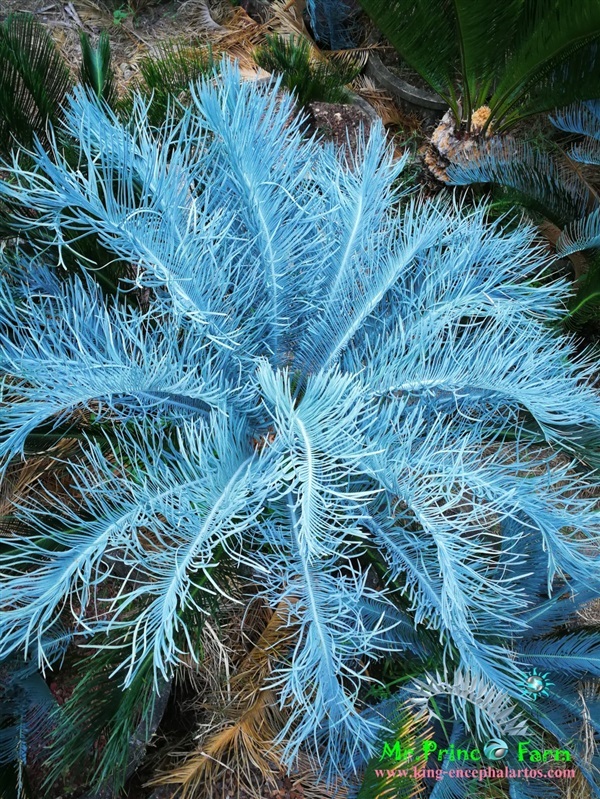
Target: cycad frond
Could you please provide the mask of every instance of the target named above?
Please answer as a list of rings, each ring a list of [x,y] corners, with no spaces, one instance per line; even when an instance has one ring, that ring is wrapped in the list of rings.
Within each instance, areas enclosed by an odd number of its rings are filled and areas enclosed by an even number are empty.
[[[15,765],[18,776],[18,784],[22,788],[22,774],[31,759],[30,752],[43,745],[51,726],[50,718],[57,705],[54,697],[39,672],[25,674],[16,667],[10,677],[6,676],[7,663],[3,662],[0,666],[2,681],[0,692],[2,707],[0,714],[0,768],[11,764]],[[24,795],[19,789],[17,793],[19,799]],[[3,789],[7,789],[9,785],[3,784]]]
[[[584,606],[596,597],[596,590],[595,586],[579,585],[574,586],[572,591],[565,593],[558,591],[552,596],[548,596],[547,587],[544,580],[544,590],[540,603],[524,613],[523,617],[527,622],[530,628],[528,635],[536,638],[566,626],[581,612]],[[527,563],[531,563],[530,558]]]
[[[522,196],[525,204],[540,212],[561,226],[585,213],[589,198],[589,188],[577,173],[548,153],[544,153],[527,142],[518,141],[509,135],[479,141],[471,154],[457,156],[447,168],[446,172],[449,182],[455,185],[469,185],[475,183],[490,183],[513,189]]]
[[[557,699],[551,696],[532,703],[531,713],[540,728],[551,735],[559,743],[560,747],[568,751],[572,760],[587,784],[586,788],[591,791],[593,796],[598,794],[600,787],[598,779],[600,761],[597,754],[600,743],[600,733],[595,729],[595,740],[591,754],[581,737],[583,725],[582,720],[584,709],[580,698],[573,690],[573,685],[560,678],[556,678],[557,692],[562,695]]]
[[[114,74],[111,64],[110,40],[105,30],[101,33],[96,47],[92,47],[88,34],[80,31],[80,42],[82,55],[81,76],[82,82],[90,86],[98,98],[104,100],[110,105],[114,102],[115,98]]]
[[[587,675],[600,676],[600,636],[598,630],[593,628],[588,628],[569,634],[563,634],[557,637],[553,636],[529,642],[521,647],[522,656],[530,663],[536,666],[553,670],[560,670],[565,673],[582,676]]]
[[[256,50],[254,56],[257,64],[267,71],[273,73],[281,73],[283,85],[293,92],[300,106],[304,107],[312,102],[321,101],[336,103],[348,102],[351,95],[342,87],[352,81],[361,68],[354,63],[337,63],[330,59],[313,61],[311,57],[311,49],[308,41],[303,36],[286,39],[280,36],[266,36],[266,43]]]
[[[360,4],[398,52],[450,106],[459,125],[464,119],[469,130],[473,111],[486,103],[492,110],[484,132],[491,126],[498,132],[516,123],[519,119],[581,100],[595,99],[600,93],[598,63],[598,43],[600,39],[600,10],[595,0],[545,0],[535,3],[524,3],[519,0],[501,3],[482,3],[477,0],[456,0],[450,5],[442,0],[428,0],[417,3],[406,0],[360,0]]]
[[[273,742],[282,724],[275,697],[270,691],[264,689],[255,695],[253,702],[241,712],[235,721],[230,721],[203,742],[202,750],[189,756],[184,763],[157,782],[180,785],[182,799],[195,797],[199,790],[211,790],[218,777],[229,770],[233,770],[237,781],[251,790],[256,787],[252,775],[252,768],[258,769],[265,781],[273,780],[273,764],[278,762],[277,749],[273,747]]]
[[[15,14],[9,16],[0,27],[0,151],[4,156],[17,142],[25,146],[30,146],[35,135],[45,142],[48,122],[54,124],[61,118],[61,105],[72,84],[69,71],[50,34],[31,14]]]
[[[121,662],[119,669],[126,669],[125,684],[130,684],[148,653],[152,653],[155,679],[170,676],[173,664],[184,654],[193,654],[193,645],[179,617],[179,609],[189,607],[202,614],[204,602],[219,588],[211,577],[214,555],[230,552],[238,563],[249,559],[235,548],[234,540],[251,525],[250,516],[239,517],[237,505],[247,507],[250,494],[256,496],[258,513],[265,485],[255,470],[253,452],[245,441],[243,425],[233,422],[228,425],[215,423],[208,429],[201,422],[182,427],[175,444],[162,433],[151,434],[148,429],[125,435],[118,447],[129,463],[139,462],[141,472],[131,485],[114,473],[115,448],[107,457],[97,445],[89,447],[87,466],[71,467],[72,492],[79,496],[77,509],[57,502],[52,526],[44,522],[43,492],[35,503],[21,509],[22,518],[39,529],[41,540],[11,541],[11,552],[5,558],[7,579],[2,589],[0,650],[5,657],[21,645],[33,651],[42,666],[47,660],[44,645],[37,628],[50,628],[69,595],[77,595],[80,609],[71,608],[75,623],[81,623],[89,634],[100,630],[113,634],[123,648],[130,648],[130,656]],[[126,574],[137,573],[134,587],[125,580],[117,597],[107,601],[108,622],[93,617],[84,622],[90,603],[111,572],[102,565],[113,555],[126,565]],[[49,569],[45,563],[49,545],[60,553]],[[110,492],[98,496],[94,488],[103,483]],[[133,619],[128,611],[132,606],[142,610]],[[174,561],[171,550],[179,552]]]
[[[21,303],[5,286],[0,297],[0,340],[4,349],[0,358],[3,369],[12,373],[13,379],[3,387],[3,400],[8,403],[0,427],[0,453],[6,466],[14,455],[21,455],[28,436],[47,421],[56,427],[78,408],[91,409],[100,414],[107,411],[121,414],[122,418],[159,411],[166,404],[184,414],[201,415],[222,403],[224,386],[220,385],[211,363],[204,360],[204,348],[199,338],[187,334],[167,339],[155,333],[155,323],[166,318],[153,311],[143,314],[117,304],[94,318],[93,310],[101,301],[101,295],[90,281],[85,287],[78,279],[66,284],[52,296],[32,293]],[[169,319],[175,330],[180,326],[176,314]],[[51,339],[44,336],[51,331]]]
[[[57,706],[56,700],[32,660],[23,661],[13,657],[0,660],[0,766],[13,762],[17,762],[17,768],[19,775],[30,759],[30,752],[40,748],[52,727],[51,717]],[[44,640],[48,661],[56,667],[60,666],[71,639],[69,632],[59,626],[44,636]]]
[[[572,145],[566,153],[572,161],[593,165],[600,165],[600,101],[574,104],[551,118],[551,122],[560,130],[588,137],[583,143]],[[567,225],[557,241],[557,251],[559,255],[569,255],[575,252],[600,246],[600,209],[597,208],[587,215],[578,214],[581,218]]]
[[[61,187],[62,202],[57,205],[51,184],[15,169],[20,181],[19,189],[3,184],[7,198],[35,194],[39,217],[22,221],[30,229],[51,222],[70,230],[97,235],[106,246],[142,267],[144,285],[169,286],[170,299],[205,326],[227,348],[254,340],[256,351],[284,353],[296,311],[286,287],[296,272],[283,266],[316,259],[313,242],[306,233],[313,230],[319,201],[304,179],[317,146],[314,141],[302,142],[299,121],[290,119],[293,101],[290,97],[276,103],[276,90],[270,98],[255,86],[241,85],[224,98],[205,80],[201,94],[192,86],[196,111],[171,126],[162,150],[162,165],[150,165],[150,155],[157,143],[151,131],[141,123],[148,109],[141,101],[135,107],[133,133],[126,132],[114,116],[105,117],[99,108],[86,104],[81,90],[68,113],[69,121],[81,134],[82,157],[86,162],[86,172],[52,164],[48,156],[41,156],[47,177]],[[276,142],[281,142],[288,159],[284,184],[274,184],[269,179],[278,162]],[[228,192],[218,198],[212,189],[192,197],[190,185],[222,185]],[[178,147],[177,167],[167,167],[173,145]],[[209,164],[202,152],[211,136],[214,143]],[[94,189],[110,174],[105,195],[99,196]],[[182,242],[174,255],[168,247],[173,236]],[[137,210],[139,195],[150,201],[150,206]],[[132,162],[140,167],[122,171],[118,165]],[[272,321],[267,322],[263,308],[272,308]],[[233,68],[225,59],[222,70],[230,74]],[[248,315],[247,308],[261,309],[260,313]],[[324,250],[335,246],[323,240]],[[275,90],[281,81],[277,80],[269,86]],[[247,152],[254,151],[255,158],[248,160]],[[250,271],[257,278],[248,283]]]
[[[127,692],[123,692],[118,680],[111,673],[118,662],[114,649],[103,646],[103,651],[95,656],[84,658],[78,663],[76,672],[79,679],[70,698],[56,711],[49,746],[49,768],[44,785],[48,789],[66,772],[75,769],[87,775],[88,787],[110,786],[111,790],[120,790],[131,766],[132,750],[141,743],[145,744],[154,732],[160,717],[153,721],[156,709],[162,714],[170,685],[161,683],[157,694],[152,677],[152,656],[147,657]],[[105,742],[101,750],[96,744],[103,735]]]
[[[362,630],[356,617],[356,597],[365,594],[364,584],[349,580],[331,582],[331,570],[322,569],[308,576],[306,564],[302,574],[289,574],[290,590],[301,596],[290,608],[290,622],[300,626],[301,631],[289,659],[273,673],[271,680],[290,716],[277,740],[285,744],[282,761],[293,764],[301,748],[308,750],[315,762],[322,761],[325,772],[330,780],[347,764],[351,764],[357,751],[369,752],[379,726],[356,713],[354,705],[364,679],[359,664],[361,654],[374,649],[378,631]],[[381,649],[400,648],[398,644],[386,643]],[[318,734],[323,729],[329,729],[329,735]]]
[[[598,66],[600,39],[600,7],[592,0],[562,0],[557,3],[547,0],[541,3],[525,5],[520,22],[527,34],[510,53],[501,78],[496,86],[490,105],[492,114],[497,120],[495,128],[499,131],[520,118],[562,107],[577,100],[595,99],[600,93],[600,73]]]
[[[501,690],[497,690],[483,679],[477,678],[458,669],[455,673],[451,682],[444,679],[439,675],[426,675],[424,679],[414,680],[406,690],[412,697],[413,705],[429,718],[436,717],[436,713],[429,703],[432,698],[439,695],[449,696],[454,712],[454,717],[460,719],[465,725],[470,726],[468,709],[473,707],[475,718],[475,731],[480,739],[508,736],[520,736],[527,733],[527,722],[516,710],[514,702]]]
[[[590,140],[578,145],[573,145],[570,149],[568,155],[571,160],[594,166],[600,166],[600,141],[594,140]]]
[[[592,165],[600,166],[600,101],[597,100],[576,104],[551,117],[551,122],[559,129],[568,132],[586,136],[587,140],[582,143],[572,145],[568,151],[569,157],[573,160]]]
[[[565,256],[578,251],[587,249],[600,247],[600,207],[585,217],[569,224],[565,228],[562,232],[557,242],[557,253],[561,256]]]
[[[366,765],[359,790],[354,795],[356,799],[411,799],[424,795],[424,789],[421,781],[412,775],[412,766],[419,761],[423,742],[432,734],[422,714],[415,713],[407,702],[401,702],[395,698],[386,701],[373,711],[379,714],[389,728],[389,732],[380,742],[379,749]],[[399,763],[391,756],[386,757],[382,751],[384,742],[389,745],[389,741],[399,741],[404,750],[410,749],[416,754],[411,759],[411,765],[405,776],[399,776],[396,771],[408,764]]]
[[[160,125],[165,121],[170,108],[176,109],[178,101],[182,95],[188,92],[190,83],[195,82],[205,75],[212,74],[216,66],[210,45],[205,49],[186,46],[175,43],[163,44],[157,54],[152,56],[144,56],[140,61],[140,79],[137,83],[134,90],[149,100],[148,117],[151,124]],[[133,95],[124,104],[125,108],[132,107]]]
[[[324,293],[319,314],[312,321],[310,337],[300,352],[310,369],[329,369],[335,364],[354,338],[374,315],[388,293],[396,286],[411,264],[431,248],[445,226],[443,203],[432,204],[426,218],[417,213],[418,202],[407,203],[401,220],[386,220],[389,228],[381,238],[377,237],[368,250],[360,252],[361,234],[356,223],[363,214],[362,197],[358,196],[359,204],[348,204],[348,212],[344,214],[342,231],[344,247],[341,258],[337,257],[325,275]],[[356,283],[352,276],[357,264],[362,261],[369,275],[368,284]],[[391,234],[394,244],[384,255],[382,251],[385,238]],[[376,206],[371,212],[375,216],[379,210]],[[389,182],[392,172],[391,168],[386,177]],[[375,261],[375,253],[382,256]]]
[[[275,695],[267,686],[266,681],[274,663],[290,647],[290,629],[287,624],[286,604],[282,602],[273,612],[269,621],[255,645],[243,660],[231,680],[230,688],[232,696],[225,709],[224,718],[216,730],[212,730],[208,736],[203,736],[199,750],[188,756],[183,764],[156,780],[154,784],[182,784],[182,796],[194,796],[201,787],[212,786],[220,774],[232,768],[248,788],[252,787],[252,767],[256,768],[266,780],[271,777],[274,763],[279,764],[282,749],[272,743],[284,725],[284,716],[277,706]]]
[[[567,108],[566,110],[551,117],[551,122],[558,128],[567,132],[583,135],[587,137],[587,141],[574,145],[569,149],[568,154],[571,159],[592,165],[600,165],[600,100],[576,104]]]
[[[600,100],[595,100],[572,105],[552,115],[550,120],[554,126],[563,131],[587,136],[600,141]]]

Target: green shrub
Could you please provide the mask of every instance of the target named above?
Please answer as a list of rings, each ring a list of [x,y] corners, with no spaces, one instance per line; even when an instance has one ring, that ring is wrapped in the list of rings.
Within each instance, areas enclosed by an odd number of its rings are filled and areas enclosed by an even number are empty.
[[[319,101],[334,103],[348,103],[351,96],[344,86],[352,81],[361,70],[357,67],[337,65],[331,59],[315,62],[311,60],[310,46],[306,39],[299,36],[288,39],[280,36],[267,36],[267,43],[256,50],[254,56],[256,63],[268,72],[282,75],[282,83],[294,94],[299,105],[303,107],[312,102]]]

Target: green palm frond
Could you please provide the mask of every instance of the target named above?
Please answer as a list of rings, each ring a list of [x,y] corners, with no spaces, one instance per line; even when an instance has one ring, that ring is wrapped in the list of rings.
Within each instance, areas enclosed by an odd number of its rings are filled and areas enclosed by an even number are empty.
[[[360,71],[361,66],[349,61],[311,60],[311,51],[309,42],[301,36],[288,38],[280,36],[266,36],[266,43],[255,51],[255,62],[268,72],[281,74],[283,83],[290,91],[294,91],[298,103],[303,107],[314,101],[338,103],[348,102],[350,96],[344,86],[352,81]]]
[[[490,103],[497,131],[507,128],[519,120],[537,113],[550,111],[578,100],[596,99],[600,94],[600,4],[594,0],[546,0],[545,2],[527,5],[543,10],[539,17],[535,16],[524,26],[527,33],[507,62]]]
[[[459,57],[459,41],[451,16],[447,12],[446,4],[432,0],[421,3],[415,3],[410,0],[360,0],[361,7],[399,53],[441,97],[447,101],[457,116],[457,96],[454,86],[454,77]],[[435,47],[431,46],[435,41]]]
[[[460,119],[461,96],[466,118],[470,116],[471,111],[483,102],[490,89],[496,71],[504,59],[506,49],[514,39],[522,0],[483,3],[478,0],[457,0],[452,4],[439,0],[427,0],[417,3],[407,0],[360,0],[361,6],[398,52],[451,107],[455,116]]]
[[[92,47],[88,34],[80,31],[80,42],[82,54],[81,77],[83,83],[91,87],[98,98],[104,100],[111,105],[116,98],[114,80],[114,73],[111,66],[111,55],[109,35],[104,31],[101,33],[96,47]]]
[[[129,744],[140,724],[149,727],[154,708],[159,696],[155,692],[152,677],[152,654],[148,656],[128,691],[122,692],[117,678],[109,679],[115,664],[114,650],[106,650],[100,655],[81,660],[77,666],[79,680],[71,696],[56,714],[57,725],[52,736],[49,761],[50,769],[45,785],[53,785],[59,777],[74,771],[90,773],[89,785],[110,784],[117,790],[125,780],[130,752]],[[104,745],[101,749],[97,744],[100,736],[104,736]]]
[[[61,104],[71,85],[70,73],[49,32],[31,14],[15,14],[8,17],[0,27],[0,153],[8,153],[16,141],[25,146],[31,146],[35,134],[45,142],[48,122],[55,124],[61,115]]]
[[[600,33],[600,5],[594,0],[514,0],[482,2],[478,0],[420,0],[360,0],[361,6],[398,52],[449,105],[458,121],[465,121],[469,131],[472,111],[487,103],[492,111],[484,132],[491,127],[498,132],[508,128],[523,118],[580,100],[592,99],[600,95],[600,73],[598,69]]]
[[[413,775],[413,765],[422,757],[423,743],[431,735],[431,730],[422,717],[414,713],[406,703],[401,703],[396,699],[392,698],[382,702],[375,712],[384,717],[389,728],[389,734],[382,736],[375,754],[368,762],[363,773],[361,785],[355,799],[410,799],[423,795],[424,789],[421,780]],[[406,756],[407,750],[412,753]]]

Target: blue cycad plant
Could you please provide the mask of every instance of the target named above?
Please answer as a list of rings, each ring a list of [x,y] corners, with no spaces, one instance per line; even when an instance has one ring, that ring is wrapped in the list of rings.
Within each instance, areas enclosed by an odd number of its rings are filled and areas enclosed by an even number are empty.
[[[600,158],[600,100],[573,104],[557,112],[549,119],[558,130],[584,138],[578,142],[570,144],[566,149],[554,146],[554,151],[542,152],[528,141],[518,141],[512,136],[499,136],[481,140],[471,153],[460,153],[447,169],[447,176],[451,184],[491,183],[508,190],[515,202],[523,204],[535,216],[545,218],[556,226],[555,247],[559,257],[571,257],[581,251],[588,251],[589,264],[584,274],[578,274],[577,292],[572,299],[565,323],[572,328],[582,330],[585,324],[598,318],[600,287],[600,204],[598,190]],[[573,262],[580,268],[581,260]]]
[[[360,27],[357,18],[361,8],[355,0],[307,0],[306,9],[314,36],[319,43],[327,45],[333,50],[352,48],[356,46],[360,36]]]
[[[567,154],[572,162],[600,168],[600,99],[574,105],[556,114],[551,120],[556,127],[568,133],[576,134],[584,137],[583,141],[570,147]],[[595,207],[586,217],[571,224],[562,234],[557,245],[558,250],[562,255],[585,249],[600,247],[600,207]],[[594,206],[599,205],[596,194]]]
[[[565,152],[559,150],[567,159],[539,151],[528,141],[518,141],[512,136],[499,136],[479,142],[476,149],[469,153],[462,153],[448,166],[447,175],[450,183],[457,185],[489,182],[514,190],[525,205],[543,214],[562,229],[556,243],[557,254],[564,256],[600,246],[600,211],[596,184],[598,180],[597,174],[583,175],[581,165],[600,167],[600,100],[574,104],[556,112],[550,120],[558,130],[584,137],[583,141],[569,146]]]
[[[377,680],[390,668],[404,684],[396,698],[420,719],[426,704],[437,736],[448,717],[483,745],[487,735],[521,736],[527,723],[570,746],[584,774],[593,782],[590,748],[582,749],[574,733],[581,719],[596,734],[599,723],[589,714],[600,665],[595,625],[568,632],[567,621],[580,603],[598,594],[600,522],[589,492],[598,482],[581,467],[600,422],[600,401],[589,383],[593,366],[546,324],[562,315],[568,283],[552,279],[532,228],[487,223],[485,206],[465,207],[406,195],[400,178],[406,160],[395,161],[380,124],[347,160],[330,145],[303,139],[290,97],[277,95],[278,81],[263,88],[242,82],[237,67],[223,61],[219,78],[192,85],[192,106],[157,130],[147,123],[147,106],[138,97],[129,126],[78,89],[66,110],[66,131],[78,147],[79,163],[64,159],[58,144],[36,150],[33,169],[6,163],[0,194],[19,233],[18,250],[6,264],[0,292],[2,360],[1,452],[5,470],[46,441],[45,457],[54,459],[55,481],[41,483],[16,503],[0,555],[0,657],[32,659],[43,670],[52,657],[47,642],[63,626],[100,657],[113,658],[105,683],[135,692],[141,679],[159,689],[179,665],[202,657],[198,630],[227,598],[230,575],[248,583],[279,616],[283,630],[264,679],[282,711],[272,748],[287,768],[307,754],[326,779],[353,779],[394,731],[393,715],[369,706]],[[93,236],[115,260],[131,265],[129,290],[106,295],[94,280],[95,263],[82,263],[80,273],[63,270],[78,237]],[[527,681],[536,667],[562,688],[556,696],[534,702]],[[567,703],[570,723],[560,722],[560,702]]]

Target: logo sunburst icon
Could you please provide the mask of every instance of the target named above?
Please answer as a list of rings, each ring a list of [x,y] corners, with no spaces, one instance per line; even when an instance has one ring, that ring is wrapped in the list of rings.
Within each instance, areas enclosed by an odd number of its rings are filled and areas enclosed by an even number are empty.
[[[549,687],[555,684],[549,680],[549,673],[539,674],[537,670],[534,666],[533,672],[523,680],[523,689],[526,697],[535,701],[540,696],[546,697],[550,696]]]

